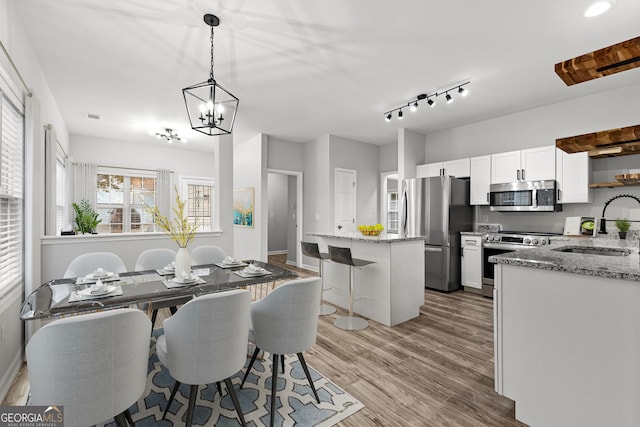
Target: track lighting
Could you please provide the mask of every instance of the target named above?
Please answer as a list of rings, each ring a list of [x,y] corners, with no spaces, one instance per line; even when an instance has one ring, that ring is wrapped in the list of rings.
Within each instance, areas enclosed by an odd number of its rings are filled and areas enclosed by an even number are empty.
[[[179,141],[185,143],[187,142],[187,138],[181,137],[171,129],[169,128],[165,128],[164,132],[160,133],[161,132],[156,132],[155,134],[156,138],[161,139],[165,139],[168,143],[172,143],[174,141]]]
[[[420,94],[402,106],[389,110],[385,114],[385,121],[390,122],[393,116],[393,112],[398,111],[397,119],[402,120],[403,118],[403,108],[408,108],[414,113],[419,107],[419,102],[426,99],[426,103],[431,107],[434,107],[438,96],[445,95],[446,103],[451,103],[454,99],[450,93],[456,90],[459,96],[464,97],[468,94],[468,90],[464,86],[470,83],[470,80],[461,84],[455,85],[447,89],[441,91],[437,91],[431,94]]]

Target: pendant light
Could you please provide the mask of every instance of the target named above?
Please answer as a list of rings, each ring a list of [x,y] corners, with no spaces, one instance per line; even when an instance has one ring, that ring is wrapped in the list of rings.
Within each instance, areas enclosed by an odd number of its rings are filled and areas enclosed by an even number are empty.
[[[203,21],[212,28],[210,37],[211,49],[210,76],[207,81],[190,86],[182,90],[189,118],[190,124],[192,129],[210,136],[231,134],[233,127],[239,102],[238,98],[218,84],[214,76],[214,28],[220,24],[219,18],[211,14],[206,14]]]

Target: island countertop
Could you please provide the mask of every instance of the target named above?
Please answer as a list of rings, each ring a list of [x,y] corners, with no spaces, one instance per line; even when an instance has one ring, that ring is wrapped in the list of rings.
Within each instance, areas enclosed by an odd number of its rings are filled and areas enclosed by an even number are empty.
[[[419,240],[423,240],[426,238],[421,236],[413,237],[403,237],[397,234],[389,234],[384,232],[377,236],[366,236],[356,232],[350,233],[342,233],[320,232],[314,232],[310,233],[305,233],[310,236],[351,240],[356,240],[364,242],[377,243],[389,243]]]
[[[513,252],[490,256],[489,261],[494,263],[512,265],[553,271],[557,271],[616,279],[640,281],[640,262],[638,244],[638,240],[615,240],[607,238],[580,238],[558,237],[552,238],[550,246]],[[613,250],[626,249],[631,254],[623,256],[614,256],[592,255],[579,253],[561,252],[554,249],[565,247],[587,247],[608,248]]]

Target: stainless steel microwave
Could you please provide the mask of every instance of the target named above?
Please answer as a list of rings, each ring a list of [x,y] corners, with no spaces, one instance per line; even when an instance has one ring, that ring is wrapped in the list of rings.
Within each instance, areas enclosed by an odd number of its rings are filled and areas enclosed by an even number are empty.
[[[490,185],[490,189],[489,198],[491,211],[561,211],[562,205],[557,203],[557,192],[555,180],[544,180],[542,181],[525,181],[501,184],[494,184]]]

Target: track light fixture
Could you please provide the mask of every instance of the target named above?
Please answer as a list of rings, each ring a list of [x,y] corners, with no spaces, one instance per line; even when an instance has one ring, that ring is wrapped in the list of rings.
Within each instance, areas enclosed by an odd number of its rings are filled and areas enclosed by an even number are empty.
[[[174,141],[179,141],[185,143],[187,142],[187,138],[181,137],[171,129],[166,127],[163,133],[157,132],[156,131],[155,136],[159,139],[165,139],[168,143],[172,143]]]
[[[453,86],[447,89],[441,91],[437,91],[431,94],[419,94],[413,99],[409,101],[404,105],[390,110],[384,113],[386,122],[391,121],[394,112],[398,110],[398,119],[403,120],[403,115],[402,108],[410,108],[411,111],[416,111],[419,106],[419,102],[426,99],[426,103],[431,107],[434,107],[438,96],[445,95],[446,103],[451,103],[454,99],[450,93],[457,90],[458,94],[463,97],[467,95],[469,92],[464,86],[469,84],[470,80],[461,84]]]

